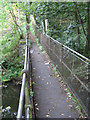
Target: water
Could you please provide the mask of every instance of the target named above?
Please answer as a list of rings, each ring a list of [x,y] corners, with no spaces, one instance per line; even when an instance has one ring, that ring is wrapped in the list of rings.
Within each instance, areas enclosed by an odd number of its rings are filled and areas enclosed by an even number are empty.
[[[16,118],[18,109],[19,98],[20,94],[20,84],[16,84],[12,82],[7,82],[9,83],[4,83],[4,85],[2,86],[4,86],[2,90],[2,118]]]

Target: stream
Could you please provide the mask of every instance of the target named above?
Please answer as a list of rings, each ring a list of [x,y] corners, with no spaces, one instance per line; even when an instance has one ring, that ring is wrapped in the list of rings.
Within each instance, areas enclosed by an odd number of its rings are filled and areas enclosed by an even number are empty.
[[[13,82],[6,82],[8,83],[4,83],[2,90],[2,118],[16,118],[17,114],[19,101],[20,93],[20,89],[21,85],[20,84],[16,84]]]

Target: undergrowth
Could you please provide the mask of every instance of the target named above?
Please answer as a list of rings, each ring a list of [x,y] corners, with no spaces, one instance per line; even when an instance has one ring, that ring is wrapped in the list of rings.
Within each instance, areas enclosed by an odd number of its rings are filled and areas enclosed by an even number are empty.
[[[21,79],[21,71],[23,68],[23,64],[19,63],[24,60],[24,56],[19,56],[19,44],[22,44],[18,42],[20,41],[20,35],[20,33],[19,35],[16,31],[14,35],[14,32],[13,34],[9,33],[9,34],[7,33],[4,35],[0,43],[1,49],[2,50],[1,55],[2,57],[0,59],[1,62],[0,62],[2,69],[1,75],[2,79],[3,83],[4,82],[14,79]]]
[[[43,47],[43,45],[42,47],[39,43],[39,40],[37,38],[35,39],[37,44],[39,48],[42,52],[43,53],[45,54],[46,52]]]

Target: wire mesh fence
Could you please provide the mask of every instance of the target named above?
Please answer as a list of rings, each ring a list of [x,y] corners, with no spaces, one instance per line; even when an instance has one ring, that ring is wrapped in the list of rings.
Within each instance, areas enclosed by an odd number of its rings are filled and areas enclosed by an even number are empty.
[[[90,118],[90,73],[89,75],[90,71],[90,60],[86,58],[78,53],[65,46],[52,38],[44,34],[40,33],[38,33],[37,36],[38,37],[41,44],[44,48],[48,54],[50,58],[53,62],[56,67],[61,74],[64,79],[70,87],[75,95],[78,99],[84,109]]]

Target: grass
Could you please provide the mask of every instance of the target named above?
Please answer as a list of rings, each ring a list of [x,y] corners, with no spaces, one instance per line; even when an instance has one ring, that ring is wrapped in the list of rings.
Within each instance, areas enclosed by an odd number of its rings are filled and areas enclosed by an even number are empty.
[[[46,52],[43,47],[43,46],[40,45],[39,42],[38,38],[34,39],[36,40],[37,45],[44,55]]]
[[[41,47],[40,45],[39,48],[42,52],[43,48],[42,45]]]
[[[57,71],[56,67],[53,68],[54,72],[58,72]]]
[[[30,92],[31,99],[33,97],[34,93],[35,92],[31,91]]]
[[[32,84],[33,85],[36,83],[33,81]]]
[[[46,52],[44,49],[43,53],[45,54]]]
[[[55,65],[51,63],[52,68],[53,66]]]
[[[70,88],[68,88],[68,93],[67,91],[68,96],[71,96],[73,102],[76,107],[76,108],[79,113],[81,118],[83,118],[87,116],[81,105],[78,101],[76,97],[72,95],[74,94],[72,93]]]

